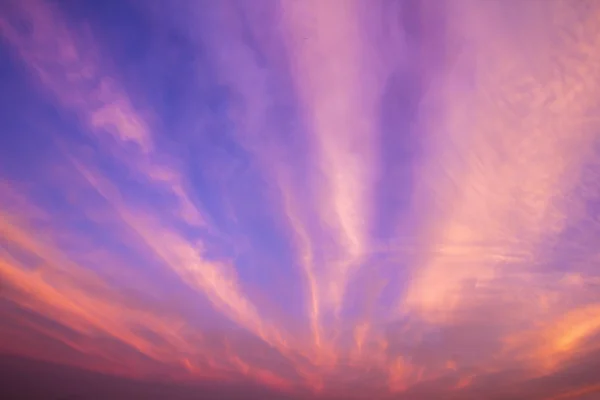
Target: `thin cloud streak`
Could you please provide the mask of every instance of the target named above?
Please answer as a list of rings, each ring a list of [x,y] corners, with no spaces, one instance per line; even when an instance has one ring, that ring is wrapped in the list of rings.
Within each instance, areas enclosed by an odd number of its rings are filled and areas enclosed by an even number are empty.
[[[312,2],[296,3],[282,3],[283,23],[289,27],[291,68],[297,82],[296,86],[303,105],[302,109],[307,116],[309,130],[313,133],[311,141],[314,147],[316,168],[322,176],[315,179],[317,185],[322,185],[317,191],[317,208],[324,227],[331,227],[338,243],[340,255],[332,260],[329,269],[324,275],[325,287],[322,291],[326,302],[339,312],[349,274],[365,251],[369,227],[370,199],[377,161],[375,118],[377,86],[381,78],[376,66],[369,65],[370,48],[362,30],[361,11],[359,2],[335,3]],[[361,76],[368,76],[373,82],[362,80]]]

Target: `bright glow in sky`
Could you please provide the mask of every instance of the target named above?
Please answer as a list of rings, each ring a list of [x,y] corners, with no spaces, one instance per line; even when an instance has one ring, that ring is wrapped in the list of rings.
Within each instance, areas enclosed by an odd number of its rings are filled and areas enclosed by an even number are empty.
[[[0,9],[0,353],[153,384],[160,382],[186,389],[240,387],[245,396],[290,399],[598,399],[600,392],[600,2],[595,0],[3,0]]]

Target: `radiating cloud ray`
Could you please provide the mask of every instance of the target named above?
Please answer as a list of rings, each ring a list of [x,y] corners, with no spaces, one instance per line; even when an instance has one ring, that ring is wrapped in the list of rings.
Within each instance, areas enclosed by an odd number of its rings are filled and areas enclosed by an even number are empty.
[[[191,224],[204,225],[200,211],[186,192],[185,183],[180,173],[164,163],[150,131],[148,123],[134,108],[133,103],[110,75],[105,73],[103,69],[110,70],[110,65],[104,65],[101,54],[93,43],[93,39],[84,36],[75,39],[65,22],[61,21],[56,8],[44,1],[31,0],[24,2],[9,2],[9,13],[0,20],[2,33],[46,90],[60,101],[62,105],[77,113],[89,128],[89,133],[97,138],[102,146],[134,171],[140,178],[160,186],[178,200],[178,215]]]
[[[234,371],[239,371],[251,379],[270,382],[284,382],[276,374],[260,368],[256,371],[238,356],[228,356],[220,366],[209,360],[217,356],[201,339],[203,334],[191,336],[187,333],[192,329],[181,317],[169,316],[150,309],[139,309],[128,307],[119,294],[114,292],[103,279],[97,276],[87,268],[75,264],[46,240],[45,243],[33,237],[13,222],[14,217],[4,216],[0,230],[5,248],[0,254],[0,272],[4,286],[3,299],[13,302],[24,310],[30,310],[40,314],[83,336],[102,334],[119,341],[159,364],[183,367],[195,377],[224,379]],[[93,357],[107,358],[108,366],[113,368],[123,363],[127,364],[132,362],[119,356],[113,360],[110,352],[101,345],[89,347],[71,341],[63,335],[39,331],[44,335],[53,337],[78,351]],[[10,254],[28,254],[38,259],[37,266],[24,265]],[[34,209],[22,203],[21,208]]]
[[[434,178],[436,186],[426,193],[435,199],[435,217],[430,234],[432,243],[422,269],[417,271],[405,301],[407,306],[419,308],[426,313],[442,312],[456,305],[466,284],[482,284],[510,270],[512,265],[535,267],[544,245],[563,230],[569,217],[569,210],[580,200],[571,196],[585,163],[598,136],[585,117],[597,107],[595,55],[587,50],[599,38],[575,34],[557,45],[573,52],[576,56],[553,63],[546,39],[538,39],[538,34],[553,32],[554,27],[534,25],[532,40],[521,48],[508,28],[492,29],[504,17],[491,13],[505,7],[492,2],[487,6],[475,4],[461,12],[459,35],[465,37],[467,31],[473,38],[454,62],[455,67],[440,78],[440,92],[432,92],[443,105],[444,113],[433,128],[439,131],[431,150],[431,163],[423,168],[423,183]],[[476,63],[484,63],[473,81],[461,83],[460,76],[470,72],[463,68],[475,68]],[[595,14],[591,14],[579,23],[593,25],[597,22]],[[539,54],[535,62],[527,51],[538,47]],[[517,21],[517,29],[525,29],[523,21]],[[560,13],[558,5],[548,12]],[[577,85],[567,83],[572,78]]]
[[[377,165],[375,117],[381,65],[369,65],[373,55],[363,31],[365,21],[361,20],[361,3],[352,1],[344,3],[336,2],[281,3],[284,23],[289,26],[291,68],[312,136],[311,141],[314,147],[317,191],[316,206],[324,227],[332,230],[340,247],[338,256],[332,260],[330,268],[324,275],[323,299],[339,311],[349,272],[365,251],[371,211],[370,198]],[[363,81],[360,76],[368,76],[372,81]]]
[[[67,28],[58,20],[57,10],[53,10],[45,3],[40,3],[38,8],[22,8],[23,17],[30,19],[34,34],[32,38],[22,38],[11,26],[9,21],[3,19],[3,31],[29,67],[36,72],[42,82],[63,104],[81,115],[88,127],[97,135],[111,134],[117,141],[116,147],[100,138],[100,143],[105,145],[107,150],[128,166],[137,170],[146,180],[170,191],[180,201],[182,216],[187,223],[200,223],[199,213],[183,189],[183,185],[177,172],[156,162],[158,155],[149,129],[142,118],[134,111],[126,94],[120,90],[113,79],[97,71],[101,66],[95,62],[99,57],[99,53],[94,53],[92,43],[82,53],[89,56],[83,56]],[[203,260],[197,249],[186,239],[174,232],[164,231],[158,236],[150,233],[152,229],[142,217],[132,215],[99,180],[80,166],[80,172],[85,176],[89,183],[111,202],[119,214],[134,231],[141,236],[148,246],[187,282],[194,287],[205,292],[218,309],[225,311],[228,316],[279,349],[285,349],[285,339],[274,328],[265,326],[254,306],[246,299],[235,282],[235,271],[230,268],[226,271],[225,266]],[[133,153],[121,150],[129,143],[135,144],[139,150]],[[58,74],[54,73],[55,67],[77,70],[75,77],[58,69]],[[99,89],[86,91],[87,82],[99,82]],[[54,47],[65,50],[56,52],[48,51]],[[88,74],[87,81],[81,82],[82,75]]]

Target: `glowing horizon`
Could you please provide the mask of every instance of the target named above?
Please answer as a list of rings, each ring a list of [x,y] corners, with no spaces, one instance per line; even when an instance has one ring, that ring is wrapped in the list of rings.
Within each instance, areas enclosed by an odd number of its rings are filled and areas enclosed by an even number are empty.
[[[600,232],[599,206],[600,6],[593,1],[528,0],[512,6],[501,0],[353,0],[93,1],[9,0],[0,6],[0,85],[0,352],[145,381],[257,385],[289,398],[423,398],[590,399],[599,394],[600,379],[591,372],[600,362]]]

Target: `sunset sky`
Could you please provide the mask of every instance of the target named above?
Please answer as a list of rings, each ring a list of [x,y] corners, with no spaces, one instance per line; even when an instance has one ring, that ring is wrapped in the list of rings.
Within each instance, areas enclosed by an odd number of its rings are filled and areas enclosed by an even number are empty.
[[[14,396],[43,383],[58,396],[78,398],[202,399],[595,400],[600,394],[600,0],[1,0],[0,5],[0,371],[13,382]]]

